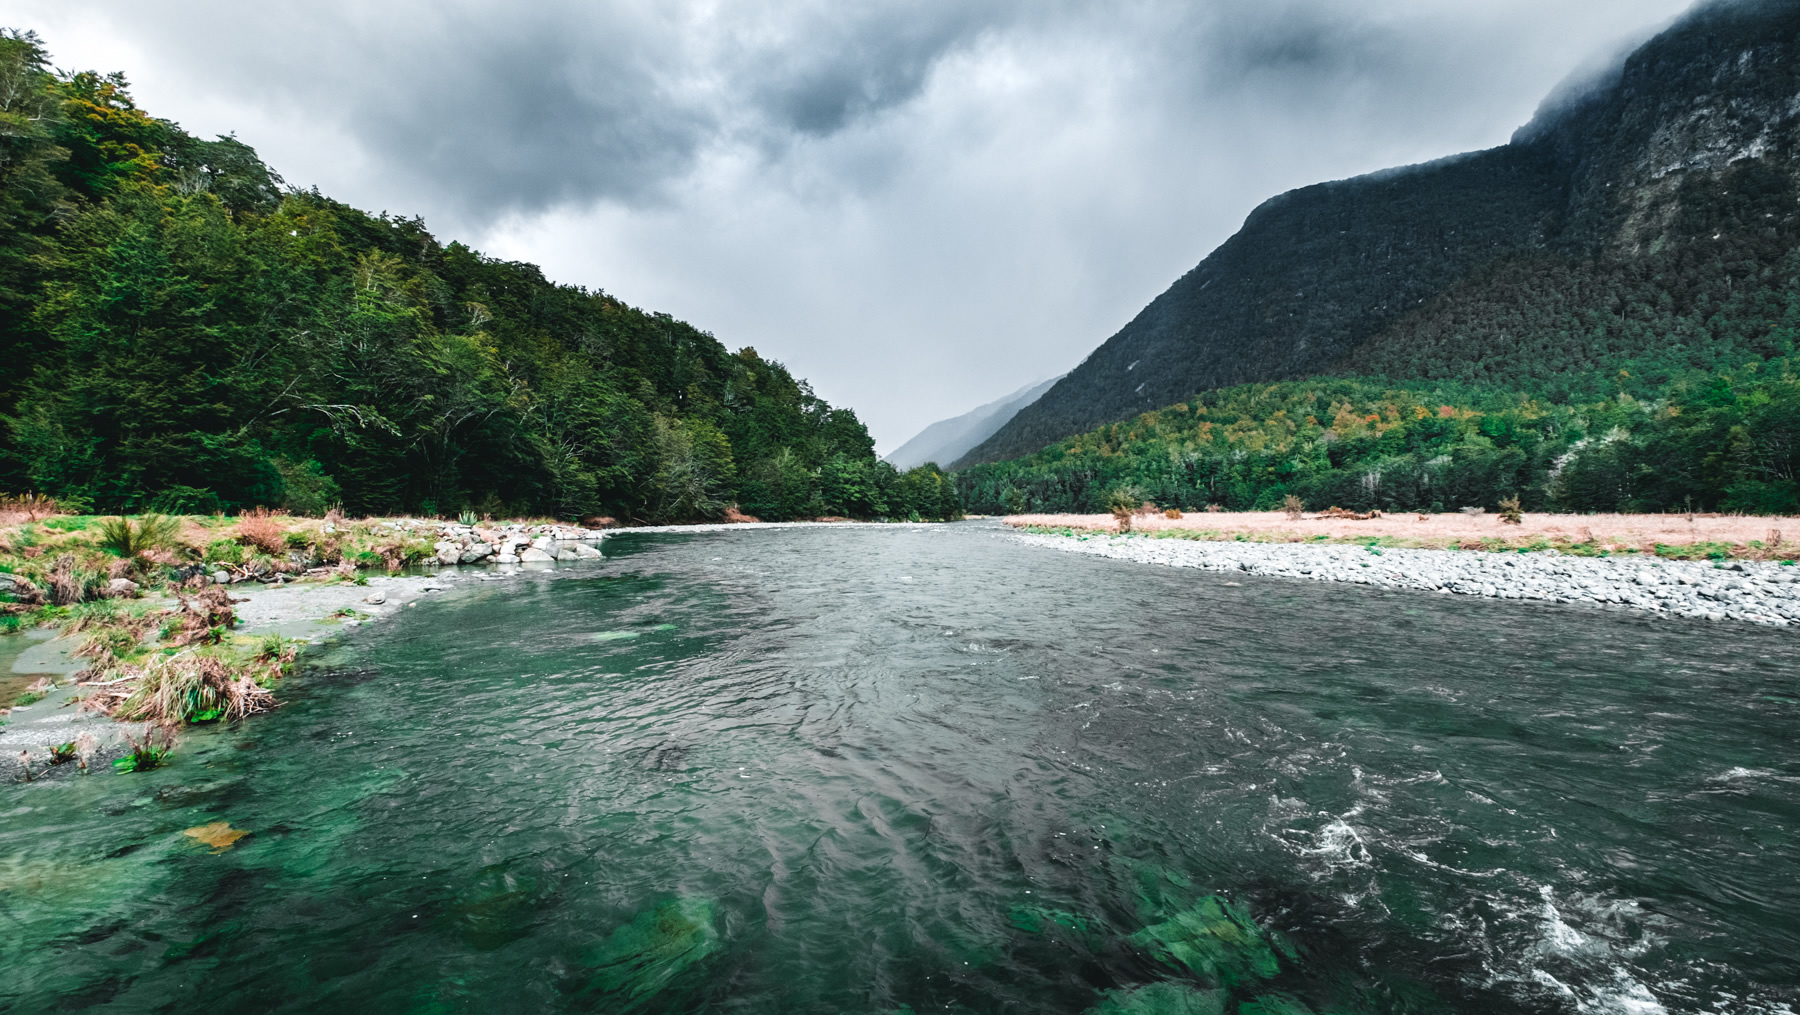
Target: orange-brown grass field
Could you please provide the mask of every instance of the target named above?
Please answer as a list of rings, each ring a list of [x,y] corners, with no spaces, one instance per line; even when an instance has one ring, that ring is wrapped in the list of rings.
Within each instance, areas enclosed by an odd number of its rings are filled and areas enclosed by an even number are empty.
[[[1675,558],[1800,559],[1800,518],[1789,517],[1664,514],[1523,515],[1521,524],[1505,524],[1499,514],[1393,514],[1361,520],[1306,514],[1297,519],[1283,512],[1200,512],[1177,517],[1141,511],[1130,517],[1130,530],[1144,535],[1204,540],[1278,542],[1350,542],[1425,548],[1487,550],[1511,549],[1550,550],[1581,554],[1643,553]],[[1004,520],[1008,525],[1036,530],[1083,532],[1118,531],[1119,523],[1111,514],[1012,515]]]

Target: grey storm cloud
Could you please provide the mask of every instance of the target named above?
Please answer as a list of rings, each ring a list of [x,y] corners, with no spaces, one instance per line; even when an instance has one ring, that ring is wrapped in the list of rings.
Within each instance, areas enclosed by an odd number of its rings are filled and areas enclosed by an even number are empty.
[[[199,133],[237,132],[289,180],[368,209],[422,215],[438,233],[678,316],[787,362],[831,401],[856,407],[886,449],[928,424],[1070,368],[1233,231],[1258,203],[1286,189],[1503,143],[1566,78],[1558,103],[1601,77],[1623,49],[1680,13],[1686,0],[866,0],[0,0],[0,23],[39,30],[61,66],[126,70],[146,107]]]
[[[828,137],[915,99],[938,61],[1014,18],[1019,7],[1005,3],[504,4],[484,3],[299,4],[245,5],[207,2],[145,4],[137,9],[147,32],[178,38],[157,25],[159,12],[186,31],[198,20],[217,26],[228,45],[208,60],[274,104],[337,120],[382,173],[402,178],[472,219],[588,201],[660,202],[707,147],[726,145],[777,155],[797,137]]]

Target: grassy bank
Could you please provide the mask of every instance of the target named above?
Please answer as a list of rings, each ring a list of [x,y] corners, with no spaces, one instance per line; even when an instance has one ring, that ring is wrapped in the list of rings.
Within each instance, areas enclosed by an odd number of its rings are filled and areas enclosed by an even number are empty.
[[[1492,514],[1399,514],[1368,518],[1264,512],[1217,512],[1193,514],[1133,514],[1125,528],[1146,538],[1287,543],[1339,543],[1381,547],[1507,552],[1555,551],[1576,556],[1644,555],[1679,560],[1748,560],[1793,562],[1800,559],[1800,519],[1717,515],[1565,515],[1526,513],[1514,524]],[[1119,532],[1120,520],[1113,515],[1022,515],[1005,518],[1007,524],[1035,533],[1072,535]]]
[[[35,498],[14,498],[0,505],[0,634],[47,627],[76,643],[74,654],[86,667],[59,683],[75,682],[76,707],[148,726],[122,761],[127,769],[157,765],[182,726],[241,718],[273,706],[276,686],[294,662],[300,644],[275,635],[251,636],[240,632],[233,586],[298,582],[365,584],[365,572],[398,570],[432,558],[442,523],[433,520],[312,518],[257,512],[231,517],[216,515],[112,517],[58,513],[55,503]],[[0,714],[35,703],[58,687],[57,677],[45,677],[0,699]],[[73,743],[56,748],[45,761],[86,759]]]

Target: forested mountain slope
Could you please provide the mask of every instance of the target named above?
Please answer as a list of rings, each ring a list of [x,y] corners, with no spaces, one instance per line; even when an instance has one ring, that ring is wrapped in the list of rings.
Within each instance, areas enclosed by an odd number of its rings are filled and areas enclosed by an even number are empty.
[[[440,242],[419,220],[371,216],[318,193],[292,190],[235,138],[202,141],[136,107],[120,75],[54,73],[35,34],[0,32],[0,490],[33,490],[106,510],[222,510],[264,505],[313,512],[339,502],[352,513],[473,511],[667,521],[718,517],[730,504],[767,519],[820,514],[939,517],[955,512],[952,489],[935,470],[904,476],[874,458],[870,436],[852,411],[829,406],[785,368],[667,316],[632,308],[603,292],[549,283],[534,265],[489,259],[461,244]]]
[[[1253,212],[1242,229],[1041,398],[957,464],[990,462],[1031,452],[1071,435],[1230,384],[1331,373],[1493,384],[1558,398],[1603,396],[1620,383],[1642,396],[1731,365],[1786,353],[1793,336],[1796,233],[1800,231],[1800,0],[1724,0],[1704,4],[1631,55],[1616,73],[1581,95],[1556,99],[1504,148],[1283,194]]]

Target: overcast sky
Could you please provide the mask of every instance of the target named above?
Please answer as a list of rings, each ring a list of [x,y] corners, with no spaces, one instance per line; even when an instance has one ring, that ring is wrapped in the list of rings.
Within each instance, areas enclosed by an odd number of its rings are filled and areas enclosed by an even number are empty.
[[[1070,368],[1233,232],[1256,203],[1289,188],[1503,143],[1561,78],[1666,24],[1688,0],[1046,0],[515,2],[483,0],[0,0],[0,23],[39,31],[62,69],[124,70],[142,106],[201,135],[235,132],[288,179],[370,210],[422,215],[441,239],[462,239],[493,255],[539,262],[553,279],[602,289],[783,361],[832,402],[855,407],[887,452],[926,425]]]

